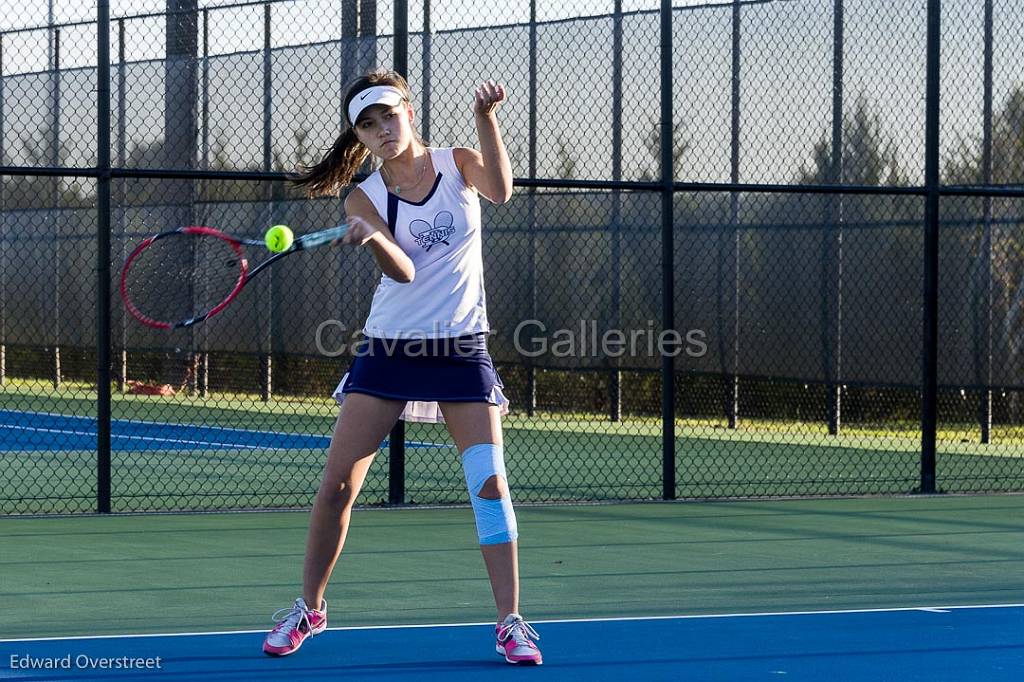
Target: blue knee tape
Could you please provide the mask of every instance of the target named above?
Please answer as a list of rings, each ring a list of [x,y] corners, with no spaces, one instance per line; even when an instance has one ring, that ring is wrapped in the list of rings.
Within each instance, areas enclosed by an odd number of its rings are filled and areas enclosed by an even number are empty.
[[[499,476],[507,480],[502,446],[490,443],[484,443],[471,446],[461,455],[466,482],[475,516],[479,540],[482,545],[506,543],[518,538],[516,518],[510,497],[504,496],[498,499],[480,498],[479,493],[489,478]]]

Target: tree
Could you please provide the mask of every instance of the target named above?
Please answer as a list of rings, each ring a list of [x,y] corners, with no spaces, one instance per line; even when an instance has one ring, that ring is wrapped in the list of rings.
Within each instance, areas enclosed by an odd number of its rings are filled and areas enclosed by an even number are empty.
[[[86,195],[77,179],[67,179],[59,177],[31,176],[7,176],[4,180],[5,187],[4,210],[51,208],[78,208],[92,206],[92,202]],[[48,167],[53,165],[52,149],[54,136],[49,125],[43,125],[29,135],[20,137],[26,167]],[[62,167],[67,165],[67,150],[62,147],[58,149],[57,166]]]
[[[908,183],[908,179],[900,164],[893,140],[885,135],[879,115],[870,112],[870,105],[866,97],[860,96],[855,99],[853,113],[845,117],[842,124],[843,148],[843,184],[878,186],[883,185],[904,185]],[[812,164],[810,168],[801,168],[797,180],[798,184],[823,184],[832,182],[832,131],[827,129],[812,150]]]
[[[997,184],[1020,184],[1024,173],[1024,86],[1017,86],[1010,94],[995,118],[993,136],[993,182]]]
[[[576,169],[577,165],[575,157],[571,154],[568,147],[565,142],[560,142],[556,153],[557,157],[556,173],[556,177],[560,179],[571,179],[576,177]]]
[[[655,181],[661,179],[661,126],[657,120],[652,118],[650,122],[650,128],[644,140],[644,147],[650,155],[652,162],[641,174],[640,179],[644,181]],[[681,174],[682,162],[684,156],[691,146],[690,141],[685,134],[685,129],[682,123],[674,123],[672,127],[672,155],[673,177],[677,177]]]
[[[764,224],[744,234],[744,284],[749,287],[746,309],[751,317],[745,328],[758,324],[762,351],[770,357],[788,357],[788,368],[778,371],[813,378],[832,378],[838,363],[842,379],[856,366],[861,380],[910,380],[906,369],[915,365],[906,356],[911,347],[905,342],[910,311],[920,304],[921,202],[912,196],[792,193],[750,198],[744,205],[743,222]],[[894,186],[910,184],[893,143],[867,97],[857,97],[842,122],[842,176],[834,176],[831,126],[825,129],[810,151],[810,164],[799,169],[796,184]],[[845,228],[840,252],[839,227]],[[842,282],[838,279],[841,252]],[[841,356],[835,354],[841,340]]]

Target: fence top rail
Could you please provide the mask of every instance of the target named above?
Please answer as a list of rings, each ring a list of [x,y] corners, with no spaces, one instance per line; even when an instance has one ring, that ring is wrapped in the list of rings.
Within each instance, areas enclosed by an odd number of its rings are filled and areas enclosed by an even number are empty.
[[[152,12],[120,15],[110,17],[110,23],[166,17],[182,14],[203,13],[214,11],[282,4],[296,4],[304,0],[249,0],[247,1],[198,7],[196,11],[186,10]],[[723,8],[736,6],[741,7],[791,2],[793,0],[720,0],[698,4],[688,5],[672,8],[673,12],[684,12]],[[552,20],[533,22],[533,25],[542,25],[547,26],[584,19],[605,19],[609,18],[648,15],[656,15],[661,11],[657,8],[632,10],[619,13],[609,13],[591,14]],[[92,25],[97,23],[95,19],[48,24],[43,24],[7,29],[0,29],[0,38],[10,35]],[[437,31],[431,31],[434,35],[480,30],[482,28],[514,28],[530,26],[532,22],[513,22],[507,23]],[[390,34],[381,34],[376,37],[386,37]]]
[[[175,179],[210,179],[276,182],[289,180],[292,175],[282,172],[244,171],[211,171],[180,169],[138,168],[112,168],[106,171],[91,167],[0,166],[0,176],[58,176],[95,178],[101,175],[122,178]],[[673,193],[688,192],[713,192],[898,195],[923,196],[929,192],[925,186],[894,186],[827,184],[769,184],[747,183],[675,182],[671,185]],[[513,180],[515,187],[543,189],[587,189],[661,192],[666,188],[660,181],[627,181],[621,180],[534,178],[520,177]],[[939,185],[939,194],[950,196],[963,196],[1024,198],[1024,185],[1001,184],[997,185]],[[356,175],[355,180],[365,179],[364,175]]]

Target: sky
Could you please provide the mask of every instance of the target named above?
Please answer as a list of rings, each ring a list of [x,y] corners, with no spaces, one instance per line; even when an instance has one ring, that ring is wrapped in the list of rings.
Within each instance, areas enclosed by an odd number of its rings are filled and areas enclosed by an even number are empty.
[[[296,0],[274,3],[274,11],[289,20],[276,23],[271,41],[274,46],[310,43],[335,39],[339,33],[341,0]],[[432,30],[437,31],[525,22],[529,19],[529,3],[524,1],[490,0],[433,0]],[[94,21],[96,0],[0,0],[0,31],[46,26],[51,9],[55,24]],[[221,54],[255,48],[262,29],[262,8],[256,3],[253,7],[219,10],[218,16],[233,19],[234,32],[221,31],[212,37],[211,54]],[[5,54],[5,73],[44,70],[47,58],[45,31],[8,36]],[[615,5],[611,0],[537,0],[538,20],[545,21],[610,13]],[[85,66],[94,62],[95,52],[84,48],[94,36],[94,26],[64,28],[62,65]],[[111,19],[163,12],[167,0],[111,0]],[[162,45],[160,41],[150,41],[129,47],[128,61],[156,56]],[[381,0],[378,5],[378,32],[391,33],[393,2]],[[622,0],[623,11],[654,10],[660,6],[660,0]],[[423,21],[422,2],[410,0],[410,31],[421,30]],[[241,4],[246,0],[198,0],[200,9]],[[709,0],[675,0],[674,7],[708,4]],[[162,27],[162,19],[154,18],[129,23],[151,24],[155,30]],[[723,0],[710,0],[714,4]]]
[[[745,8],[743,24],[741,182],[790,181],[795,170],[808,163],[813,145],[829,127],[831,99],[831,0],[780,0]],[[907,11],[908,0],[846,0],[846,102],[864,97],[881,116],[912,182],[920,180],[923,153],[925,21],[919,0]],[[541,30],[540,78],[547,91],[541,94],[539,135],[565,142],[599,178],[610,173],[610,41],[607,22],[590,21]],[[442,129],[441,110],[479,77],[506,78],[518,100],[507,107],[510,145],[525,144],[525,61],[522,32],[481,30],[442,36],[439,31],[523,22],[529,5],[523,0],[434,0],[436,136],[449,144],[473,144],[460,128]],[[679,179],[727,182],[729,166],[730,8],[722,7],[678,14],[675,21],[675,82],[677,119],[688,128],[690,165]],[[943,79],[943,147],[949,150],[981,136],[981,0],[943,0],[943,67],[952,75]],[[310,121],[327,143],[333,136],[337,58],[310,50],[276,50],[275,67],[298,78],[302,86],[282,85],[275,95],[275,144],[287,145],[292,130],[311,109]],[[642,140],[657,109],[657,20],[650,15],[626,25],[630,41],[624,53],[626,145],[634,157],[625,161],[636,177],[647,162]],[[340,0],[297,0],[273,4],[272,45],[276,48],[337,40],[340,30]],[[229,145],[259,147],[243,137],[260,125],[259,118],[231,119],[261,109],[258,70],[246,82],[253,92],[239,92],[239,83],[226,78],[228,68],[249,74],[251,57],[223,58],[222,110],[211,117]],[[996,101],[1024,83],[1024,58],[1015,47],[1024,28],[1024,2],[996,0]],[[210,54],[254,53],[262,48],[263,9],[259,5],[211,12]],[[49,57],[46,30],[4,35],[4,75],[45,71]],[[164,58],[164,19],[125,20],[127,61]],[[95,26],[63,28],[61,42],[61,68],[91,67],[95,61]],[[540,21],[607,14],[614,6],[610,0],[537,0]],[[46,25],[48,8],[46,0],[0,0],[0,28]],[[37,117],[29,108],[45,105],[45,98],[7,96],[9,151]],[[54,0],[55,22],[93,19],[95,0]],[[112,0],[112,17],[163,11],[165,0]],[[139,112],[160,111],[162,92],[141,82],[132,102]],[[128,120],[130,140],[145,140],[160,132],[161,121],[137,115]],[[66,87],[66,112],[89,107],[89,88]],[[390,32],[391,1],[379,3],[378,32]],[[624,12],[658,8],[659,0],[623,0]],[[422,26],[421,2],[409,0],[412,33]],[[540,174],[555,172],[557,161],[550,149]],[[582,126],[577,116],[585,107],[599,114]],[[410,76],[415,79],[420,57],[410,54]],[[200,0],[201,8],[227,4],[224,0]],[[695,0],[676,0],[675,6],[709,4]],[[507,51],[495,50],[493,40],[506,40]],[[89,129],[89,120],[66,124]],[[557,107],[553,97],[573,102]],[[72,159],[89,166],[89,157]]]
[[[434,29],[440,30],[472,24],[476,25],[525,21],[528,16],[528,3],[502,0],[434,0]],[[51,5],[56,23],[92,20],[95,16],[96,0],[0,0],[1,28],[6,29],[46,25]],[[610,0],[538,0],[538,18],[543,21],[576,16],[611,13],[614,3]],[[111,17],[135,15],[163,11],[167,0],[110,0]],[[627,12],[645,9],[658,9],[661,0],[622,0],[623,10]],[[393,3],[383,0],[379,3],[378,12],[382,26],[389,23]],[[422,20],[422,3],[412,0],[408,3],[414,25]],[[199,0],[200,8],[239,3],[235,0]],[[677,0],[672,4],[676,7],[707,4],[709,0]],[[488,21],[469,21],[484,11]],[[293,4],[302,5],[304,0],[296,0]]]

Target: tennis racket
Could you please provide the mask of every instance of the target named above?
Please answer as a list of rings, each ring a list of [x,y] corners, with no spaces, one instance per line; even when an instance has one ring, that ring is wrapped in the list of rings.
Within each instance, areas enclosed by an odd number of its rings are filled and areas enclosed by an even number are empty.
[[[127,258],[121,273],[120,292],[126,308],[139,322],[153,328],[167,330],[185,328],[205,321],[224,310],[239,294],[251,279],[288,255],[328,244],[343,237],[348,228],[347,223],[332,228],[297,237],[289,249],[271,256],[251,268],[244,247],[260,247],[261,251],[267,249],[263,241],[236,237],[210,227],[190,226],[162,232],[147,238],[135,248]]]

